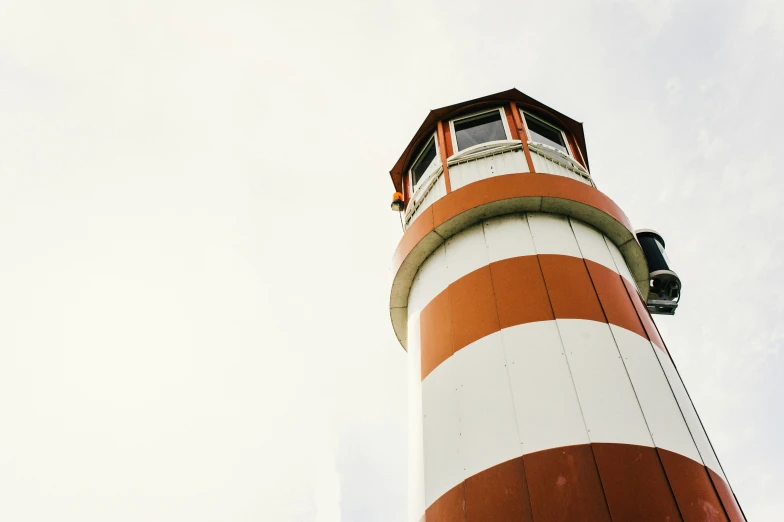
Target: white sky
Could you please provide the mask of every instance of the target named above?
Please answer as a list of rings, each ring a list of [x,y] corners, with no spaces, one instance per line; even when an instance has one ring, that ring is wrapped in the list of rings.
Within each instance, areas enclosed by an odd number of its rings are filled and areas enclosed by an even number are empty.
[[[12,521],[176,521],[388,522],[404,520],[406,509],[406,355],[393,336],[387,311],[390,257],[401,235],[397,216],[388,207],[392,189],[387,172],[430,109],[514,87],[585,123],[592,173],[599,187],[621,205],[636,226],[659,229],[684,284],[683,304],[674,318],[657,319],[749,520],[777,521],[784,509],[780,486],[784,479],[784,352],[781,209],[784,69],[784,3],[772,1],[534,2],[277,2],[138,0],[134,2],[3,0],[0,11],[0,519]]]

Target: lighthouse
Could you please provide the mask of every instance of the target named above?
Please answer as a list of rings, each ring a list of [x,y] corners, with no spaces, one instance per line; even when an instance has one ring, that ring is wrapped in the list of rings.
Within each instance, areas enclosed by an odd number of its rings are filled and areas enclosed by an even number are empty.
[[[401,214],[404,232],[393,256],[390,314],[395,335],[409,354],[409,522],[741,521],[745,518],[651,314],[675,314],[681,298],[681,282],[667,257],[664,237],[654,230],[636,230],[616,203],[596,188],[590,168],[582,124],[514,89],[431,111],[390,172],[395,190],[392,208]]]

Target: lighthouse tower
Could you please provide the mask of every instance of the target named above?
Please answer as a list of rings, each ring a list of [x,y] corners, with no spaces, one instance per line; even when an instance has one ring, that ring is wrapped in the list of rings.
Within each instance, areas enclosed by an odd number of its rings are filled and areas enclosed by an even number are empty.
[[[662,236],[651,230],[635,231],[622,209],[594,186],[581,124],[514,89],[431,111],[390,173],[396,190],[392,207],[402,214],[405,231],[393,257],[390,312],[395,334],[408,353],[410,388],[410,473],[409,522],[745,521],[742,513],[670,355],[650,315],[676,313],[682,284],[667,260]]]

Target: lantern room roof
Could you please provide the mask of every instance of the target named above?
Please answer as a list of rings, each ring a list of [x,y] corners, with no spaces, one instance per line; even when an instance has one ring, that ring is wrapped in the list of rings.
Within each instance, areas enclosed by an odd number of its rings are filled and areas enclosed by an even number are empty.
[[[490,106],[501,103],[516,102],[520,107],[542,116],[549,117],[553,122],[562,126],[563,130],[573,135],[583,154],[587,167],[588,159],[582,123],[578,122],[538,101],[516,89],[515,87],[509,90],[462,102],[437,109],[431,110],[402,154],[390,172],[393,183],[397,191],[402,191],[402,180],[409,163],[423,141],[435,132],[439,121],[448,120],[462,112],[471,109],[480,109],[485,106]]]

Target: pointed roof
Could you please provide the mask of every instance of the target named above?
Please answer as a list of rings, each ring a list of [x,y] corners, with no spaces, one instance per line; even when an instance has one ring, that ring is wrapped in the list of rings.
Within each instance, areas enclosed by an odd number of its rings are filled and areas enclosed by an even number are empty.
[[[588,158],[582,123],[576,121],[538,101],[528,96],[515,88],[512,89],[463,102],[432,110],[430,112],[390,172],[393,183],[397,191],[402,191],[402,183],[403,175],[409,163],[423,141],[435,132],[439,120],[447,120],[469,109],[480,109],[485,106],[508,102],[515,102],[521,107],[543,116],[549,116],[553,122],[561,125],[563,129],[574,136],[587,164]]]

